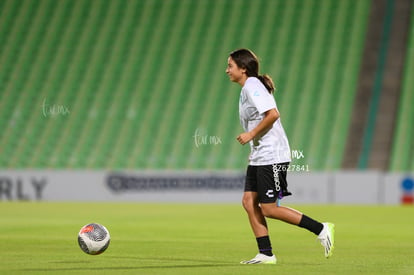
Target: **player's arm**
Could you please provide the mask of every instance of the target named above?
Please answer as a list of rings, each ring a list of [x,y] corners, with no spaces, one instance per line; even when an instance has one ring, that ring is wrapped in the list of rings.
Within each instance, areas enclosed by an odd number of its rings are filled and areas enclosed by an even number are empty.
[[[274,108],[265,112],[264,115],[265,115],[262,121],[253,129],[251,131],[240,134],[237,138],[240,144],[244,145],[256,137],[262,135],[266,132],[271,128],[273,124],[280,116],[279,112]]]

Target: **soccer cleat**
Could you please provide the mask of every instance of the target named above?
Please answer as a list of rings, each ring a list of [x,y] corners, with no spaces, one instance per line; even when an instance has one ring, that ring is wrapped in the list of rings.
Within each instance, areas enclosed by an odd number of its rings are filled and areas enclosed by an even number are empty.
[[[325,249],[325,257],[328,258],[333,255],[334,243],[334,235],[335,231],[334,228],[334,224],[330,223],[323,223],[323,229],[317,238]]]
[[[253,259],[245,261],[242,261],[239,263],[244,264],[276,264],[277,260],[275,256],[276,255],[269,256],[259,253]]]

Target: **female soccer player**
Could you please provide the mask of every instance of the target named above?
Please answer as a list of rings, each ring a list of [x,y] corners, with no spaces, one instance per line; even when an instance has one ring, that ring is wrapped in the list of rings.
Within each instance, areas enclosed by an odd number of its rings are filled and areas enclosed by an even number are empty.
[[[290,161],[290,149],[287,137],[281,123],[280,116],[273,94],[274,90],[274,83],[269,75],[259,75],[259,61],[253,52],[247,49],[239,49],[230,53],[226,72],[232,82],[236,82],[242,86],[239,104],[239,111],[240,121],[245,132],[241,133],[236,140],[243,145],[249,142],[251,149],[247,170],[242,204],[247,213],[250,224],[257,241],[259,252],[253,259],[240,262],[244,264],[276,264],[276,258],[272,251],[267,224],[265,217],[276,219],[307,229],[315,234],[320,241],[325,250],[325,258],[331,257],[334,246],[334,225],[330,223],[321,223],[291,208],[280,206],[278,201],[285,196],[291,195],[287,188],[287,172]]]

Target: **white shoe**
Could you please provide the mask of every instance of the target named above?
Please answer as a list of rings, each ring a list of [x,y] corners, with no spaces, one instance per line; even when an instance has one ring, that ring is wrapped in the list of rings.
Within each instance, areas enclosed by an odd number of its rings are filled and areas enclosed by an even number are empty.
[[[325,249],[325,257],[328,258],[333,255],[334,243],[334,235],[335,231],[334,228],[334,224],[330,223],[323,223],[323,229],[317,238]]]
[[[269,256],[259,253],[253,259],[246,261],[242,261],[239,263],[244,264],[276,264],[277,260],[275,255]]]

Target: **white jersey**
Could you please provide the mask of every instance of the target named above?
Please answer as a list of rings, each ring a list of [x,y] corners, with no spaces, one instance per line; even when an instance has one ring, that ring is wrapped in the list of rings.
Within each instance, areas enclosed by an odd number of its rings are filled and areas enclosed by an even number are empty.
[[[277,108],[276,102],[273,96],[268,91],[258,78],[254,77],[249,77],[246,81],[242,89],[240,94],[239,109],[240,121],[244,131],[248,132],[255,128],[262,120],[266,111]],[[250,140],[251,153],[249,157],[249,165],[268,165],[278,163],[291,162],[291,153],[287,137],[281,123],[281,119],[279,117],[274,123],[271,129],[270,129],[261,136],[257,136],[251,142]]]

